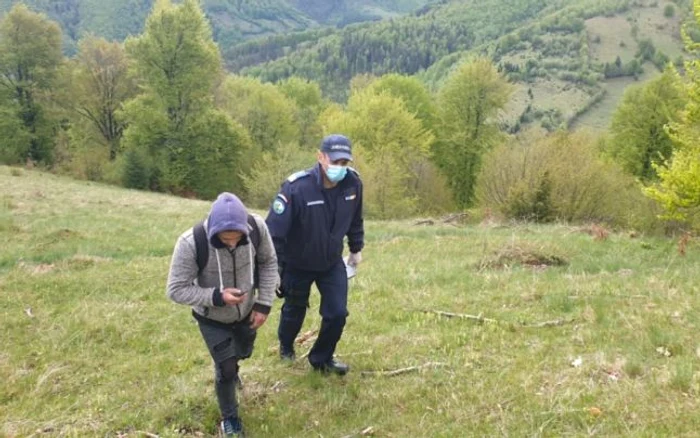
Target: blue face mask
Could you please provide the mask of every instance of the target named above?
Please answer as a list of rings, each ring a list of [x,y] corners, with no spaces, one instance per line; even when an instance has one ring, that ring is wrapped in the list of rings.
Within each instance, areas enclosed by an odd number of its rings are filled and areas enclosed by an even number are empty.
[[[326,171],[326,175],[329,181],[333,183],[337,183],[343,180],[347,173],[347,166],[333,165],[329,165]]]

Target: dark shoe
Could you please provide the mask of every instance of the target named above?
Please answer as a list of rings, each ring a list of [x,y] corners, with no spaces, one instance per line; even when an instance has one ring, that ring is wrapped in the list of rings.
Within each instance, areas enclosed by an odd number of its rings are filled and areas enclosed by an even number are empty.
[[[285,348],[281,346],[280,347],[280,358],[284,361],[294,361],[296,358],[296,356],[293,348]]]
[[[321,372],[325,374],[335,374],[340,376],[344,376],[348,373],[350,369],[349,365],[343,363],[335,360],[331,360],[330,362],[317,366],[313,365],[314,370]]]
[[[245,436],[242,424],[238,417],[227,417],[222,420],[220,424],[219,432],[221,437],[228,438],[242,438]]]

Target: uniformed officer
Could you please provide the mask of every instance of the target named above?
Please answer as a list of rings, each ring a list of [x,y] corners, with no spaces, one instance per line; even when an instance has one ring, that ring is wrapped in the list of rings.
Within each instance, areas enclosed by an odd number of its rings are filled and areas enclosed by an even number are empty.
[[[350,367],[332,358],[346,322],[348,284],[346,268],[342,258],[344,239],[347,235],[349,250],[348,265],[357,266],[361,261],[361,253],[364,243],[364,230],[362,206],[362,184],[358,174],[347,166],[352,159],[351,143],[347,137],[338,134],[325,137],[317,154],[318,162],[315,167],[291,175],[283,184],[272,204],[266,220],[276,249],[281,279],[280,291],[284,298],[278,332],[282,359],[295,359],[294,341],[301,329],[308,305],[311,284],[315,283],[321,295],[320,312],[322,322],[318,337],[307,359],[315,370],[343,375],[349,371]]]

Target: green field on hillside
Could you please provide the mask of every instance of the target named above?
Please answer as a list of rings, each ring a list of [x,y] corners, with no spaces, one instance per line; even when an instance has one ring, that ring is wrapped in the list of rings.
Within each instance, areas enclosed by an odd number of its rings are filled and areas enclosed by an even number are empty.
[[[614,233],[592,226],[479,223],[453,224],[436,219],[431,226],[412,222],[368,222],[363,264],[351,285],[348,324],[337,354],[354,368],[346,378],[317,376],[302,358],[288,366],[277,359],[275,334],[280,304],[277,300],[269,321],[260,330],[255,353],[242,367],[241,415],[250,437],[299,437],[616,436],[694,436],[700,428],[700,343],[696,335],[700,321],[700,244],[694,239],[679,248],[677,240],[649,237],[630,230]],[[0,382],[0,437],[86,436],[135,437],[213,436],[218,418],[209,356],[187,308],[168,301],[164,291],[171,251],[178,235],[206,214],[209,203],[76,181],[25,169],[0,167]],[[319,328],[318,294],[314,294],[303,334]],[[309,339],[296,347],[300,357],[311,347]]]

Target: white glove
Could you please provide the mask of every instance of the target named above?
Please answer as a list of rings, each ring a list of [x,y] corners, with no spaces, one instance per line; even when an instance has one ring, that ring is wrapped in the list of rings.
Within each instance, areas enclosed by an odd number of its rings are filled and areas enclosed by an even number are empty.
[[[361,252],[356,252],[358,253],[350,253],[347,264],[351,266],[357,267],[362,261],[362,257]]]

